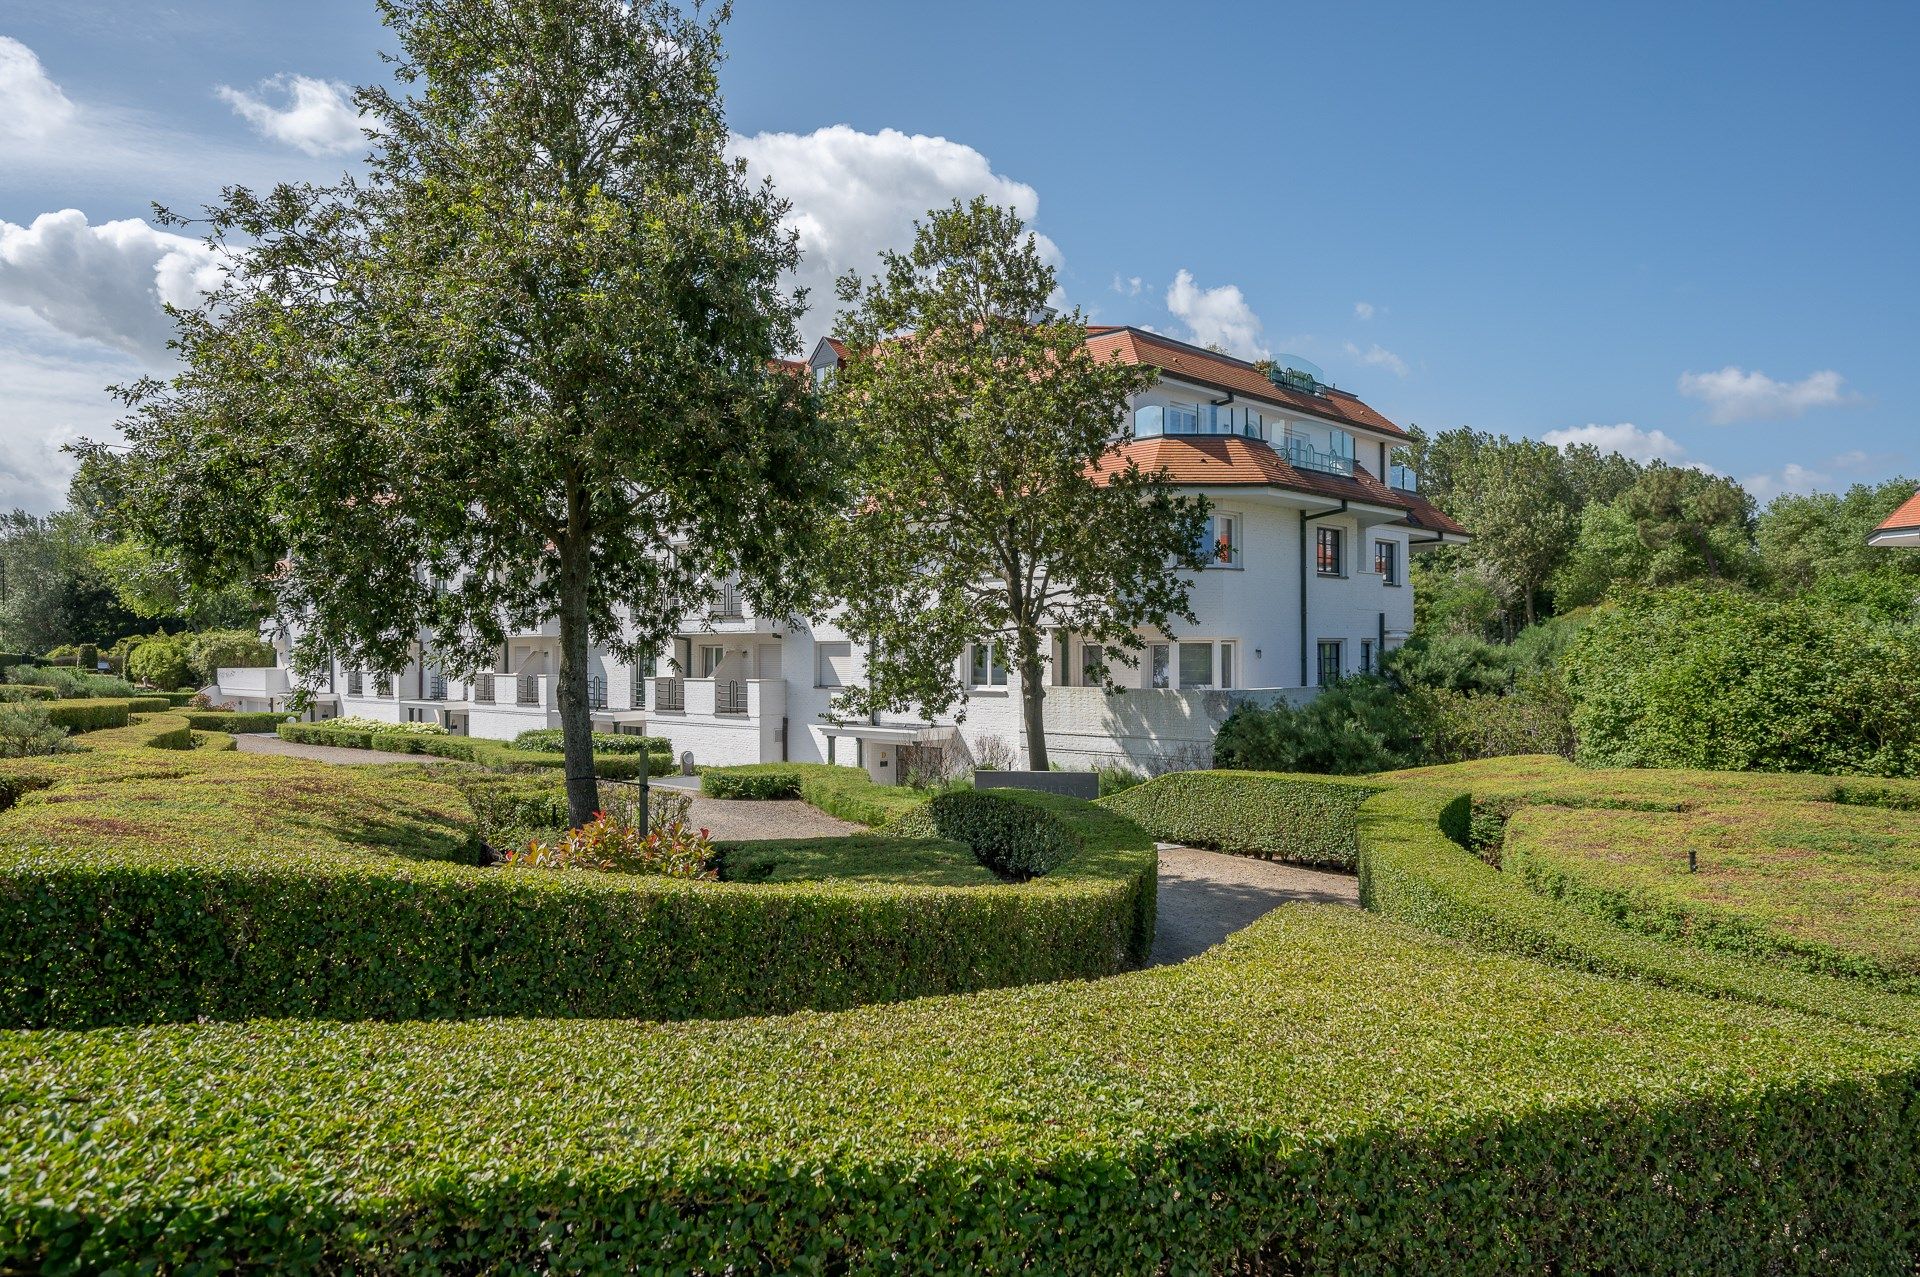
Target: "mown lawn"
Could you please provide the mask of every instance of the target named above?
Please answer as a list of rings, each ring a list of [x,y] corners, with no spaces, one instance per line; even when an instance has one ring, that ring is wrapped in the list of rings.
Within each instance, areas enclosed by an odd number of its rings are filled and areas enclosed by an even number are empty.
[[[1401,779],[1463,782],[1507,818],[1498,857],[1501,867],[1530,888],[1636,930],[1822,972],[1859,977],[1920,993],[1920,784],[1796,775],[1677,771],[1583,770],[1557,760],[1528,758],[1399,773]]]
[[[915,886],[976,886],[997,884],[1002,879],[983,866],[965,846],[951,840],[854,835],[816,838],[748,841],[724,845],[721,865],[722,879],[744,882],[794,882],[830,880],[884,882]]]

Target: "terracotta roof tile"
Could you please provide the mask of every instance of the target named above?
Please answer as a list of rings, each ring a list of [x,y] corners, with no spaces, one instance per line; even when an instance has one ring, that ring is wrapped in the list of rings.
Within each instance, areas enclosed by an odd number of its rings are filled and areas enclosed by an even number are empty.
[[[1324,397],[1276,385],[1252,364],[1129,327],[1088,326],[1088,345],[1096,355],[1157,367],[1167,374],[1219,387],[1245,397],[1307,415],[1370,430],[1395,438],[1407,438],[1405,431],[1354,396],[1331,388]]]
[[[1353,477],[1297,468],[1265,442],[1233,436],[1165,436],[1131,441],[1109,451],[1095,474],[1114,474],[1130,460],[1145,472],[1164,471],[1178,484],[1197,486],[1265,486],[1360,502],[1405,511],[1406,522],[1413,527],[1459,536],[1469,535],[1464,528],[1418,494],[1391,488],[1357,462]]]
[[[1920,530],[1920,492],[1916,492],[1914,496],[1910,498],[1894,511],[1875,531],[1882,532]]]

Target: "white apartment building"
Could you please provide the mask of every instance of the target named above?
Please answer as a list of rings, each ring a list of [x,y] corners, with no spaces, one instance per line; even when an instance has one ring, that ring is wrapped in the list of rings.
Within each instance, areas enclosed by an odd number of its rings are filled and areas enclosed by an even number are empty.
[[[1206,496],[1213,508],[1209,543],[1220,546],[1219,562],[1196,574],[1190,598],[1198,623],[1175,634],[1151,633],[1138,670],[1116,670],[1128,690],[1110,695],[1099,686],[1100,649],[1067,632],[1052,635],[1044,705],[1049,754],[1067,768],[1120,763],[1150,770],[1208,764],[1216,729],[1236,703],[1305,699],[1331,678],[1367,670],[1408,636],[1414,619],[1408,560],[1424,547],[1465,541],[1466,532],[1419,495],[1417,478],[1394,458],[1404,430],[1296,359],[1269,369],[1131,327],[1100,327],[1088,334],[1095,355],[1156,367],[1160,378],[1132,404],[1133,437],[1116,445],[1111,462],[1165,470],[1186,490]],[[590,693],[596,730],[658,734],[702,765],[789,760],[858,763],[881,781],[898,777],[904,749],[937,747],[975,755],[1000,746],[1023,758],[1019,680],[996,641],[974,644],[961,661],[967,701],[941,721],[896,714],[852,722],[834,720],[831,698],[864,675],[864,652],[835,625],[755,616],[737,591],[723,585],[648,669],[621,665],[600,648],[593,651]],[[459,733],[500,738],[557,723],[558,622],[511,634],[491,671],[465,680],[434,666],[430,652],[391,677],[337,667],[321,678],[314,715],[438,722]],[[217,698],[261,709],[292,691],[286,670],[222,671]],[[825,339],[804,364],[811,376],[829,373],[844,352]]]

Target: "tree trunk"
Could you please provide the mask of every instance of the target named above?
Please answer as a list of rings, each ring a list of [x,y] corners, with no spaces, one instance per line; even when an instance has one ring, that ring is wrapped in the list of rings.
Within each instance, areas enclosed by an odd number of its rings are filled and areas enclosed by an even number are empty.
[[[1028,630],[1018,634],[1022,705],[1029,769],[1036,771],[1047,771],[1049,767],[1044,731],[1043,708],[1045,689],[1039,647],[1039,636]]]
[[[590,564],[585,532],[571,532],[560,545],[559,616],[560,657],[557,694],[561,723],[566,791],[570,823],[575,829],[590,822],[600,806],[592,753],[590,708],[588,701],[588,599]]]

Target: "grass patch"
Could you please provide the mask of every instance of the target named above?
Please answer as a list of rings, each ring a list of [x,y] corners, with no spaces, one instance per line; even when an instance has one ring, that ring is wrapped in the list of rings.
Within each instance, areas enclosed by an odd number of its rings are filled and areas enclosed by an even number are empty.
[[[845,837],[746,841],[722,844],[721,877],[729,881],[779,883],[823,881],[884,882],[910,886],[966,887],[997,884],[1002,880],[978,861],[965,845],[951,840],[854,835]]]

